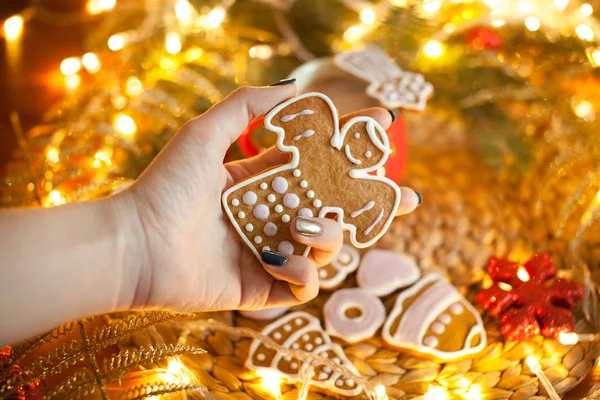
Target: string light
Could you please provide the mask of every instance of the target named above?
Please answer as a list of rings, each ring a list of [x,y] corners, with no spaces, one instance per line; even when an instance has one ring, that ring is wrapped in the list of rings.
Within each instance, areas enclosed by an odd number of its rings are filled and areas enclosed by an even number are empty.
[[[46,151],[46,158],[48,162],[55,164],[59,162],[60,160],[60,155],[59,150],[55,147],[49,147]]]
[[[134,120],[129,116],[123,113],[117,113],[113,120],[113,126],[116,131],[124,135],[129,136],[134,135],[137,131],[137,126]]]
[[[372,9],[367,7],[362,10],[360,14],[360,18],[363,24],[370,25],[374,23],[376,19],[376,17],[375,13]]]
[[[177,54],[181,51],[182,47],[182,43],[180,38],[178,34],[173,32],[171,32],[166,35],[165,43],[165,47],[168,53],[171,54]]]
[[[600,49],[598,48],[590,48],[586,49],[586,54],[588,58],[588,59],[593,67],[597,67],[600,66]]]
[[[519,1],[517,4],[518,10],[523,14],[529,14],[533,12],[534,11],[534,7],[532,3],[528,1],[524,0],[523,1]]]
[[[192,62],[198,60],[203,55],[203,51],[200,47],[193,46],[186,51],[184,55],[184,60],[187,62]]]
[[[110,156],[109,155],[107,150],[101,150],[96,153],[94,157],[93,166],[96,169],[104,167],[109,167],[112,165],[112,161]]]
[[[464,399],[467,400],[478,400],[482,399],[482,390],[481,386],[477,384],[473,384],[465,394]]]
[[[270,369],[263,369],[256,372],[262,379],[262,384],[269,393],[278,400],[282,400],[283,398],[281,392],[281,374],[274,370]]]
[[[559,335],[559,342],[564,345],[572,345],[576,344],[580,342],[595,342],[600,340],[600,334],[579,334],[572,332],[560,332]]]
[[[448,399],[448,395],[446,391],[443,387],[435,385],[431,385],[428,391],[424,394],[423,399],[424,400],[446,400]]]
[[[188,21],[191,19],[193,10],[188,0],[177,0],[175,4],[175,13],[177,18],[181,21]]]
[[[537,31],[540,27],[540,21],[537,17],[533,16],[528,16],[525,20],[525,25],[528,30],[533,32]]]
[[[484,2],[490,9],[494,9],[498,8],[501,4],[501,0],[484,0]]]
[[[377,385],[376,385],[374,389],[375,400],[388,400],[388,397],[386,391],[385,386],[381,384]]]
[[[23,30],[23,26],[24,22],[23,17],[19,15],[15,15],[5,20],[3,27],[6,39],[9,41],[15,40],[21,36]]]
[[[82,56],[82,60],[81,61],[84,68],[89,72],[93,74],[98,72],[101,68],[101,64],[99,58],[93,53],[87,53]]]
[[[579,10],[582,15],[587,16],[591,16],[593,12],[593,8],[590,4],[586,3],[585,3],[581,5]]]
[[[115,34],[110,37],[108,41],[108,45],[109,49],[113,51],[117,51],[123,49],[125,45],[125,39],[123,35],[121,34]]]
[[[206,23],[209,28],[215,29],[219,27],[222,23],[225,17],[225,11],[223,8],[219,7],[215,7],[214,9],[210,11],[206,18]]]
[[[582,39],[584,40],[591,41],[594,39],[594,33],[592,29],[588,26],[584,24],[581,24],[576,27],[575,31],[578,36]]]
[[[181,362],[179,358],[175,358],[170,360],[168,364],[167,369],[170,373],[176,376],[181,379],[182,383],[188,384],[195,380],[195,376],[194,375],[189,368],[188,368]]]
[[[134,97],[139,95],[142,91],[143,87],[141,81],[136,77],[131,77],[127,79],[125,91],[127,95]]]
[[[568,6],[569,2],[569,0],[553,0],[554,4],[557,9],[557,10],[562,11]]]
[[[574,103],[573,110],[576,116],[584,120],[588,120],[589,121],[595,119],[595,109],[593,104],[589,101],[585,100],[583,100]]]
[[[65,58],[61,63],[60,68],[61,72],[65,75],[71,75],[75,74],[80,71],[82,66],[81,63],[79,59],[75,57]]]
[[[363,36],[365,32],[363,28],[363,27],[356,25],[357,26],[352,26],[347,29],[343,34],[343,38],[345,41],[350,43],[358,41]]]
[[[528,272],[525,268],[521,267],[519,267],[517,272],[517,276],[521,281],[526,282],[530,280],[530,276]]]
[[[78,88],[81,83],[81,78],[76,74],[73,74],[65,76],[65,84],[66,88],[70,91],[73,91]]]
[[[436,59],[434,58],[439,58],[443,56],[445,52],[445,49],[441,42],[440,42],[436,40],[431,40],[427,42],[423,48],[423,53],[424,53],[426,57]]]
[[[499,288],[505,291],[512,291],[512,286],[504,282],[498,282],[498,284]]]
[[[54,189],[48,194],[42,204],[46,207],[51,207],[61,205],[66,203],[66,201],[62,194],[59,190]]]
[[[549,396],[552,400],[560,400],[560,398],[549,380],[543,371],[540,364],[537,359],[533,356],[528,356],[525,361],[529,368],[538,378],[538,379],[546,391]]]
[[[493,19],[491,23],[493,27],[501,27],[505,24],[505,20],[503,19]]]
[[[271,47],[271,46],[264,44],[262,45],[256,45],[249,49],[249,56],[252,58],[265,60],[271,58],[273,51]]]
[[[442,3],[440,0],[435,0],[433,1],[425,2],[422,7],[424,11],[428,12],[429,13],[434,13],[438,11],[441,7]]]
[[[112,10],[116,4],[116,0],[89,0],[86,5],[86,9],[90,14],[95,15],[108,11]]]

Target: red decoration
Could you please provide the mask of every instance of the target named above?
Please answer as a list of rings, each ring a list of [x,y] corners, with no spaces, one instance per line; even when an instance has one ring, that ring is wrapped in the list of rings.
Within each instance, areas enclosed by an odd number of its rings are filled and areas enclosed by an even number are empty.
[[[547,253],[534,256],[524,264],[524,271],[519,272],[520,265],[507,259],[491,258],[487,265],[488,272],[494,283],[490,288],[481,291],[476,297],[476,301],[484,307],[492,316],[500,318],[501,325],[501,331],[507,340],[525,340],[540,334],[546,337],[555,337],[561,332],[571,332],[574,326],[573,316],[571,310],[575,304],[583,295],[583,289],[580,284],[561,279],[550,281],[556,274],[556,269],[551,258]]]
[[[484,27],[476,27],[471,29],[466,33],[467,41],[470,46],[473,50],[495,50],[499,49],[502,45],[502,38],[497,32]]]
[[[19,388],[14,394],[7,398],[11,400],[41,399],[43,396],[39,388],[41,384],[41,380],[37,379],[32,382]],[[8,346],[0,350],[0,366],[7,365],[12,361],[12,348]],[[11,378],[20,376],[25,380],[31,373],[22,369],[19,365],[14,365],[11,369],[8,378]]]

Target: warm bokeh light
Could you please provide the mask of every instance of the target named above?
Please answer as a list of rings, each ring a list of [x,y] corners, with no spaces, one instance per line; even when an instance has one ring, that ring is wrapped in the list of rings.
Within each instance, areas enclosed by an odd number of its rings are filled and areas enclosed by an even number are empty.
[[[565,10],[569,3],[569,0],[554,0],[554,4],[556,8],[560,11]]]
[[[520,13],[525,14],[529,14],[533,12],[534,11],[534,7],[532,3],[526,0],[522,0],[517,3],[517,7]]]
[[[175,9],[176,17],[181,21],[188,21],[191,19],[193,10],[188,0],[177,0],[175,4]]]
[[[137,131],[137,126],[134,120],[129,116],[123,113],[117,113],[113,120],[113,126],[116,131],[124,135],[129,136],[134,135]]]
[[[498,284],[499,288],[505,291],[512,291],[512,286],[504,282],[498,282]]]
[[[59,162],[60,160],[60,155],[59,150],[55,147],[49,147],[46,151],[46,158],[48,162],[55,164]]]
[[[530,276],[526,269],[523,267],[519,267],[518,271],[517,272],[517,276],[521,281],[526,282],[530,280]]]
[[[528,30],[533,32],[538,30],[540,27],[540,21],[537,17],[533,16],[528,16],[525,20],[525,25]]]
[[[43,202],[45,207],[49,207],[61,205],[66,203],[65,199],[60,191],[55,189],[50,192],[46,197]]]
[[[273,51],[271,47],[271,46],[264,44],[260,45],[256,45],[249,49],[249,56],[252,58],[261,59],[265,60],[271,58]]]
[[[589,4],[585,3],[581,5],[579,11],[580,9],[581,14],[585,16],[591,16],[593,12],[593,7]]]
[[[465,394],[464,399],[467,400],[480,400],[483,398],[482,393],[482,387],[478,384],[473,384]]]
[[[136,77],[131,77],[127,80],[125,89],[126,93],[130,96],[138,96],[142,91],[143,87],[141,81]]]
[[[573,105],[573,111],[577,117],[586,120],[593,120],[595,117],[595,110],[594,106],[591,102],[586,100],[581,101],[577,102]]]
[[[10,41],[18,38],[22,35],[24,20],[20,15],[14,15],[6,20],[3,26],[6,39]]]
[[[208,27],[214,29],[219,27],[222,23],[224,19],[226,14],[224,9],[220,7],[216,7],[210,11],[206,18],[206,23]]]
[[[423,48],[423,52],[427,58],[439,58],[444,55],[445,51],[445,49],[442,43],[436,40],[431,40],[427,42]]]
[[[112,161],[110,156],[109,154],[110,152],[106,150],[101,150],[96,153],[94,157],[94,161],[93,164],[94,168],[109,167],[112,165]]]
[[[268,369],[258,370],[256,374],[262,378],[262,384],[268,392],[277,397],[281,396],[280,388],[281,382],[281,374],[274,370]]]
[[[436,12],[441,8],[442,2],[441,0],[435,0],[431,1],[426,1],[422,6],[423,10],[429,13],[434,13]]]
[[[81,79],[79,75],[77,74],[73,74],[65,76],[65,84],[66,88],[70,91],[72,91],[78,88],[81,83]]]
[[[180,37],[177,33],[171,32],[166,35],[165,43],[165,47],[168,53],[171,54],[177,54],[181,51],[182,47],[182,43]]]
[[[82,66],[80,61],[78,58],[74,57],[64,59],[61,63],[60,68],[61,72],[65,75],[70,75],[75,74],[80,71]]]
[[[591,41],[594,39],[594,33],[592,29],[588,26],[584,24],[579,24],[575,29],[577,36],[584,40]]]
[[[184,384],[189,384],[194,380],[194,376],[190,369],[185,366],[178,358],[172,359],[168,362],[167,370],[174,375],[181,379]]]
[[[125,45],[125,39],[123,35],[121,34],[115,34],[110,37],[108,41],[108,46],[110,50],[115,51],[122,50]]]
[[[203,51],[200,47],[193,46],[186,51],[184,55],[184,60],[187,62],[192,62],[198,60],[203,55]]]
[[[360,16],[362,23],[369,25],[373,24],[374,23],[376,19],[376,15],[373,9],[367,7],[362,10]]]
[[[374,389],[376,400],[388,400],[388,398],[386,390],[384,385],[380,384],[376,386],[375,387]]]
[[[87,53],[82,56],[82,62],[83,66],[88,72],[92,73],[96,73],[100,70],[101,66],[101,64],[99,58],[93,53]]]
[[[432,385],[426,393],[424,394],[423,399],[426,400],[446,400],[448,399],[448,395],[446,391],[443,387],[435,385]]]
[[[358,26],[352,26],[347,29],[343,35],[344,40],[347,42],[353,42],[357,41],[363,36],[365,32],[362,27],[357,25]]]
[[[593,67],[597,67],[600,66],[600,49],[598,48],[589,48],[587,49],[586,50],[586,54],[589,60]]]
[[[576,333],[572,333],[563,332],[559,333],[559,342],[564,345],[573,345],[577,343],[578,343],[578,336]]]
[[[86,9],[90,14],[95,15],[108,11],[112,10],[116,5],[116,0],[89,0],[86,5]]]

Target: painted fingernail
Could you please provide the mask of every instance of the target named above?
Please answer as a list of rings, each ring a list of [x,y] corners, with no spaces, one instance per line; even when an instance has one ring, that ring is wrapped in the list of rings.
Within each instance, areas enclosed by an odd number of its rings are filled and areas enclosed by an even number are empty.
[[[392,124],[395,121],[397,117],[395,112],[393,110],[389,109],[387,109],[387,110],[391,116],[392,120]]]
[[[320,235],[322,231],[322,227],[321,224],[310,219],[302,217],[297,217],[295,220],[295,227],[297,232],[304,236],[313,237]]]
[[[281,266],[287,263],[288,259],[287,257],[279,253],[270,251],[263,251],[261,254],[261,258],[263,262],[270,265],[277,266]]]
[[[281,86],[295,83],[296,82],[296,78],[290,78],[288,79],[280,80],[280,81],[273,83],[268,86],[272,87],[277,86]]]
[[[415,192],[419,200],[417,206],[420,206],[421,205],[423,201],[423,197],[421,193],[420,192],[415,190]]]

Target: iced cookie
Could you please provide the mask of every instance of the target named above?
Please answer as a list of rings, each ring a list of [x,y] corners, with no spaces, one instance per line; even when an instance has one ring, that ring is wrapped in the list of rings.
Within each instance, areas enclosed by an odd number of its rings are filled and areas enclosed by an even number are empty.
[[[378,296],[385,296],[399,289],[407,287],[413,284],[420,278],[421,274],[419,269],[414,260],[405,255],[399,254],[392,251],[379,249],[373,249],[364,254],[357,273],[357,283],[363,288]]]
[[[366,290],[361,288],[349,288],[335,291],[326,303],[323,310],[326,330],[330,335],[340,338],[350,343],[354,343],[372,337],[384,322],[386,315],[386,311],[384,305],[378,297]]]
[[[301,350],[313,353],[329,359],[358,374],[353,364],[348,360],[340,346],[332,342],[329,336],[322,328],[319,320],[306,312],[298,311],[287,315],[273,322],[264,328],[262,333],[285,347],[295,350]],[[246,363],[248,367],[256,370],[265,369],[274,369],[283,374],[284,378],[291,382],[297,380],[303,364],[298,359],[282,355],[256,339],[251,345],[249,357]],[[340,379],[341,375],[327,366],[321,365],[315,369],[311,384],[326,391],[347,396],[354,396],[359,394],[363,389],[353,381]]]
[[[360,248],[372,245],[385,233],[394,218],[401,196],[398,186],[392,181],[375,173],[386,161],[391,151],[387,134],[376,121],[368,117],[356,117],[347,122],[340,131],[337,111],[329,98],[319,93],[308,93],[286,101],[269,112],[265,118],[265,127],[277,134],[277,146],[280,151],[289,154],[289,162],[244,180],[225,191],[222,197],[224,210],[243,240],[259,259],[261,251],[270,250],[285,254],[308,255],[310,248],[292,240],[289,223],[297,216],[320,217],[335,216],[343,228],[350,231],[350,239],[353,245]]]
[[[450,284],[435,274],[430,274],[421,279],[412,287],[403,291],[399,294],[382,330],[382,337],[390,345],[397,348],[401,348],[420,355],[429,355],[441,360],[447,361],[457,359],[477,353],[486,346],[486,333],[480,316],[471,304]]]
[[[325,289],[334,289],[343,283],[346,277],[357,269],[360,261],[360,255],[358,251],[351,246],[344,244],[336,258],[329,264],[319,269],[319,276],[320,288]]]
[[[271,320],[279,317],[284,314],[290,307],[276,307],[278,308],[273,308],[258,310],[242,310],[238,311],[241,315],[247,318],[257,320]]]

